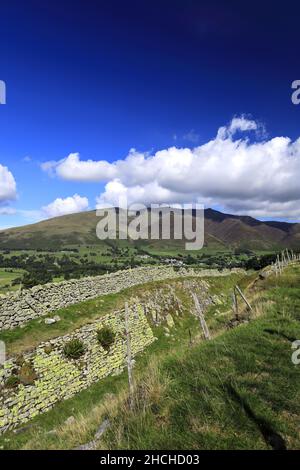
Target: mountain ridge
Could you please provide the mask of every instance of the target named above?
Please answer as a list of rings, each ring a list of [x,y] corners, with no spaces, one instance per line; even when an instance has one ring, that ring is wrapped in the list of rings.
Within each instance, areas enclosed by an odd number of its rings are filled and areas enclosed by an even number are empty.
[[[262,250],[278,249],[287,247],[296,249],[300,247],[300,224],[274,221],[261,221],[249,216],[227,214],[210,208],[204,210],[205,218],[205,246],[215,248],[238,248]],[[0,249],[42,249],[48,246],[52,248],[56,246],[58,250],[71,245],[96,245],[105,243],[105,241],[98,240],[96,236],[96,226],[100,219],[96,215],[96,210],[60,216],[23,226],[0,230]],[[157,246],[173,245],[180,247],[180,240],[156,240],[152,242]],[[152,243],[151,239],[145,242]]]

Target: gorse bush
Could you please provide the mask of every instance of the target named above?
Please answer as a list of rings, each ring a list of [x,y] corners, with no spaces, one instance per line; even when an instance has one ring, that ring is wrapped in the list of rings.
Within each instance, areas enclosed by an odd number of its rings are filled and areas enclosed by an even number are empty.
[[[82,356],[85,352],[85,348],[83,342],[77,339],[73,339],[66,343],[63,349],[64,355],[69,358],[73,359],[77,359]]]
[[[108,327],[103,327],[103,328],[97,331],[97,338],[102,347],[106,350],[108,350],[114,342],[115,340],[115,333]]]

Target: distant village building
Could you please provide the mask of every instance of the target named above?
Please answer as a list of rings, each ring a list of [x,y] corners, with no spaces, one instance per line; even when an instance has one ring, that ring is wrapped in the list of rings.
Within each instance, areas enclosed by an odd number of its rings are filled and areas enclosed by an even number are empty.
[[[184,262],[183,261],[172,258],[166,258],[165,260],[164,258],[164,263],[169,265],[176,266],[183,266],[184,264]]]

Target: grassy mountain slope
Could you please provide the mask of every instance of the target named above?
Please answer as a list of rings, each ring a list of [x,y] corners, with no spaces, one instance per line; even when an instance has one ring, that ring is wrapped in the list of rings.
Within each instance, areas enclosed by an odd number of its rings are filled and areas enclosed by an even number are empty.
[[[266,250],[284,247],[300,248],[300,225],[277,222],[262,222],[250,217],[225,214],[208,208],[205,212],[205,246],[215,249],[234,248],[246,248],[260,250]],[[57,248],[61,249],[68,246],[81,245],[93,245],[106,246],[106,242],[98,240],[96,236],[96,226],[100,218],[96,216],[96,211],[90,211],[53,218],[34,224],[0,231],[0,248],[20,249],[51,248]],[[157,251],[172,247],[179,250],[185,245],[182,240],[166,240],[140,241],[139,244],[154,247]],[[127,245],[133,242],[117,241],[117,244]]]
[[[211,342],[201,343],[183,353],[178,351],[163,358],[158,368],[152,366],[138,386],[136,393],[136,410],[131,411],[124,400],[113,413],[112,425],[103,438],[99,448],[118,449],[238,449],[299,449],[299,406],[300,390],[299,386],[300,366],[292,363],[292,343],[300,334],[299,324],[300,312],[299,291],[300,265],[287,268],[280,279],[273,276],[266,281],[258,281],[250,287],[247,294],[256,310],[256,319],[215,337]],[[213,328],[212,315],[208,315],[208,323]]]
[[[300,265],[286,268],[282,276],[253,281],[251,277],[237,279],[237,275],[220,278],[209,278],[210,293],[222,299],[222,304],[217,303],[209,308],[205,315],[213,340],[204,342],[198,320],[186,310],[186,314],[175,322],[175,329],[170,336],[165,336],[163,326],[154,328],[158,340],[136,359],[134,371],[135,383],[135,409],[130,411],[128,404],[128,385],[126,371],[117,377],[108,377],[67,401],[58,404],[47,413],[35,418],[22,432],[6,434],[0,438],[0,447],[7,449],[72,449],[93,439],[97,430],[104,419],[109,419],[111,425],[98,443],[99,449],[299,449],[299,397],[300,365],[294,365],[291,360],[291,343],[299,336],[300,302],[299,291]],[[237,283],[243,288],[253,307],[252,320],[228,331],[226,326],[232,317],[231,300],[232,287]],[[17,341],[20,347],[20,338],[11,337],[12,341]],[[76,419],[71,422],[65,421],[71,416]],[[193,331],[190,345],[189,331]]]
[[[199,345],[184,354],[170,355],[162,360],[160,367],[150,369],[137,390],[137,411],[130,411],[124,402],[120,405],[114,415],[112,425],[103,439],[100,448],[119,449],[248,449],[298,449],[300,445],[298,429],[299,423],[299,388],[300,368],[291,362],[291,342],[299,336],[299,289],[295,289],[294,283],[299,277],[299,269],[296,276],[283,279],[276,284],[269,285],[269,292],[265,294],[265,300],[274,304],[264,308],[262,317],[248,324],[227,332],[208,343]],[[281,295],[285,295],[285,304],[280,300]],[[284,314],[284,308],[288,308],[288,313]]]

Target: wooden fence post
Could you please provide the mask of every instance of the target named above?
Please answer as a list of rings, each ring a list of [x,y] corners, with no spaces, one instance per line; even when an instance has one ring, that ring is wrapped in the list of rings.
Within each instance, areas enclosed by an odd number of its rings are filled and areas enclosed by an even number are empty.
[[[282,269],[281,271],[281,266],[280,257],[281,256],[277,255],[277,261],[276,261],[278,269],[278,274],[281,275]]]
[[[197,313],[200,323],[202,329],[206,340],[210,340],[211,338],[205,319],[197,297],[195,293],[192,293],[192,295],[196,309]]]
[[[282,266],[283,268],[286,264],[286,261],[284,251],[282,251],[281,256]]]
[[[237,284],[235,287],[235,288],[242,298],[246,304],[250,311],[251,310],[252,312],[252,308],[250,304],[241,290]]]
[[[276,277],[278,276],[278,269],[277,258],[276,261],[274,264],[274,268]]]
[[[239,320],[238,303],[236,293],[234,288],[232,295],[233,305],[233,309],[236,320],[239,321]]]

